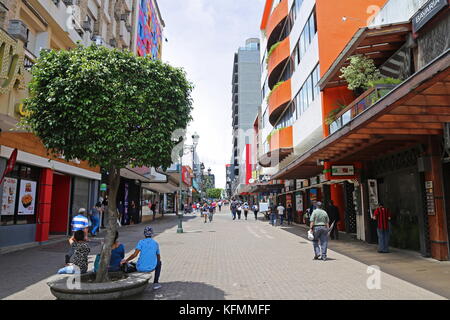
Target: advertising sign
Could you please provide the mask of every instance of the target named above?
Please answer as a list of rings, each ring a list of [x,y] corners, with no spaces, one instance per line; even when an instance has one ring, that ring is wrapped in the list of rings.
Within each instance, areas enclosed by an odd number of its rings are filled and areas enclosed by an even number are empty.
[[[354,176],[355,174],[355,170],[353,165],[332,165],[331,168],[331,176]]]
[[[25,180],[21,180],[20,185],[19,198],[18,215],[33,215],[35,210],[36,191],[37,183],[34,181]]]
[[[415,14],[412,19],[413,32],[415,33],[419,30],[429,21],[436,15],[444,8],[448,6],[448,0],[429,0],[426,5]]]
[[[259,205],[259,211],[261,212],[265,212],[269,211],[269,203],[267,202],[260,202]]]
[[[15,204],[16,198],[17,183],[17,179],[11,178],[5,178],[4,180],[3,187],[2,206],[0,215],[14,215]]]
[[[297,193],[296,196],[296,208],[297,212],[303,212],[303,197],[301,193]]]

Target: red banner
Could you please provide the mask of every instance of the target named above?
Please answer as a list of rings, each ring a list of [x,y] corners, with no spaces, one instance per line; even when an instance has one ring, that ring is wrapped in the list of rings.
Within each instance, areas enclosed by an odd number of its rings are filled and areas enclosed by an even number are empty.
[[[9,172],[13,171],[16,162],[18,151],[17,149],[14,149],[10,157],[7,162],[7,164],[0,181],[0,185],[2,183],[5,177]]]

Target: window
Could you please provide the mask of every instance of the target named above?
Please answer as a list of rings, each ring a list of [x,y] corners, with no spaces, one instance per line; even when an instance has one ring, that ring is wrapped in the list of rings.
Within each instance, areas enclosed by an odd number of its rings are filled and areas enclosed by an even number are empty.
[[[296,63],[300,63],[300,61],[304,56],[309,46],[313,40],[315,35],[317,31],[315,15],[315,10],[314,10],[308,19],[302,31],[297,45],[299,46],[298,58],[298,62]]]
[[[16,164],[12,172],[11,172],[5,177],[2,194],[3,196],[2,206],[0,209],[0,225],[31,224],[36,223],[36,210],[38,195],[37,190],[40,173],[40,169],[36,167],[33,167],[21,164]]]

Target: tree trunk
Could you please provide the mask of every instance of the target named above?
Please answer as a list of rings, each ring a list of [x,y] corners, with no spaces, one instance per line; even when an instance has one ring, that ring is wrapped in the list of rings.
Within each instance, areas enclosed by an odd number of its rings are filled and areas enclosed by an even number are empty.
[[[114,166],[109,167],[109,174],[108,207],[107,214],[105,218],[107,221],[107,231],[102,249],[99,267],[97,271],[96,278],[95,282],[99,283],[108,281],[108,269],[110,261],[112,247],[117,229],[117,221],[118,217],[116,203],[116,199],[119,186],[120,182],[120,170]]]

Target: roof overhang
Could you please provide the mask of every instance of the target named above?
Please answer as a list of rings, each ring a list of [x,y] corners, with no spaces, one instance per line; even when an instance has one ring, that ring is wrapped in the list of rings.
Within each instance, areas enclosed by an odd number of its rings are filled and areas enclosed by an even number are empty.
[[[444,53],[405,81],[376,103],[353,119],[339,130],[326,138],[285,167],[272,177],[272,179],[310,178],[320,172],[322,167],[317,165],[318,161],[344,162],[349,161],[369,161],[377,158],[381,155],[393,153],[420,144],[426,144],[429,136],[436,135],[442,135],[444,124],[450,121],[450,48]]]
[[[350,56],[362,54],[374,60],[376,66],[378,67],[389,58],[404,45],[408,38],[408,34],[411,34],[411,22],[404,22],[402,23],[393,24],[371,27],[365,27],[358,30],[325,74],[323,75],[318,84],[322,90],[327,88],[347,85],[346,81],[340,78],[341,72],[341,68],[349,64],[347,60]]]

